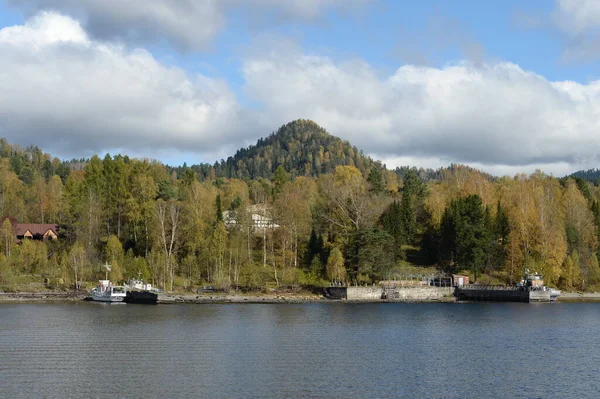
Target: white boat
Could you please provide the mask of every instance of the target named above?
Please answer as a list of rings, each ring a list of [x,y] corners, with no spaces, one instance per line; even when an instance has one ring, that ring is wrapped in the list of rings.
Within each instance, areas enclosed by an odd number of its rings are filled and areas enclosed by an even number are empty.
[[[93,301],[106,302],[123,302],[126,296],[126,288],[122,286],[113,286],[109,280],[100,280],[98,286],[91,291],[91,296]]]

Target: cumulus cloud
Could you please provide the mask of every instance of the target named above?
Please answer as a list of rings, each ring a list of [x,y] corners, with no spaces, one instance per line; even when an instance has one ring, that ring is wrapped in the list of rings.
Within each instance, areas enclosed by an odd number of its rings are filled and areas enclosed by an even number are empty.
[[[314,119],[332,132],[350,141],[367,152],[391,159],[407,157],[486,165],[524,166],[528,165],[589,164],[599,161],[600,137],[597,133],[600,114],[600,82],[593,82],[586,85],[573,82],[553,82],[510,63],[481,64],[461,63],[439,68],[404,65],[390,75],[382,76],[363,60],[337,61],[327,57],[307,55],[294,48],[280,48],[265,54],[252,56],[245,60],[243,67],[247,94],[265,106],[261,118],[280,122],[299,117]]]
[[[578,35],[590,30],[597,30],[600,26],[600,3],[596,0],[557,0],[555,13],[556,19],[556,23],[565,31],[571,34]]]
[[[552,15],[552,21],[557,28],[565,35],[566,44],[562,59],[566,61],[592,61],[600,58],[600,2],[596,0],[557,0],[555,9]]]
[[[193,0],[62,0],[8,0],[11,5],[21,8],[30,13],[34,14],[41,10],[54,10],[71,15],[83,21],[83,26],[92,37],[103,39],[120,39],[127,42],[138,43],[166,40],[181,49],[190,50],[203,50],[209,45],[216,35],[226,24],[228,11],[242,9],[256,15],[267,15],[285,18],[290,21],[309,21],[317,19],[323,12],[330,10],[345,10],[365,4],[373,0]]]
[[[597,165],[599,160],[600,80],[584,84],[566,81],[552,81],[511,63],[456,63],[441,68],[405,65],[385,75],[361,59],[337,59],[309,54],[286,42],[261,44],[267,50],[245,54],[242,60],[243,90],[252,107],[243,106],[226,82],[201,75],[191,76],[179,68],[161,64],[147,51],[98,41],[88,35],[76,19],[47,11],[18,26],[0,29],[0,135],[20,144],[35,144],[54,154],[64,156],[83,156],[115,149],[130,155],[158,157],[176,163],[176,153],[187,154],[187,162],[214,161],[285,123],[298,118],[313,119],[331,132],[393,166],[406,164],[435,167],[452,163],[466,163],[498,174],[532,170],[539,167],[556,174]]]
[[[243,125],[249,126],[235,96],[225,82],[200,75],[190,76],[179,68],[162,65],[148,52],[141,49],[129,50],[123,47],[95,41],[88,36],[77,21],[56,13],[44,12],[21,25],[0,29],[0,135],[22,144],[33,143],[58,155],[84,155],[109,149],[179,149],[192,150],[198,153],[216,151],[229,143],[232,148],[238,147]]]

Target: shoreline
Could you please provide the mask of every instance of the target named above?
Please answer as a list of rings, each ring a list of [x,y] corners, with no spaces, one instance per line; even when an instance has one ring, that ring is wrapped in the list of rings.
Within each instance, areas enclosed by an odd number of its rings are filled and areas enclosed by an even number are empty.
[[[330,303],[334,304],[341,303],[353,304],[362,303],[459,303],[454,296],[449,296],[438,299],[367,299],[358,300],[336,299],[329,299],[324,296],[309,293],[291,294],[231,294],[217,295],[197,294],[159,293],[158,304],[228,304],[279,304]],[[41,303],[64,302],[76,302],[83,301],[89,294],[85,292],[69,292],[6,292],[0,293],[0,303]],[[600,292],[585,293],[573,292],[567,292],[560,295],[556,302],[591,302],[600,301]]]

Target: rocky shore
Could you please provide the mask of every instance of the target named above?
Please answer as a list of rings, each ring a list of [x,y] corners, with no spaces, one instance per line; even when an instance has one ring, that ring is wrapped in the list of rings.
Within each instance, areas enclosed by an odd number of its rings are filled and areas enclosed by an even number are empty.
[[[41,302],[64,301],[79,301],[84,299],[88,295],[86,292],[76,291],[45,291],[43,292],[0,292],[0,303],[5,302]]]
[[[238,293],[224,294],[159,293],[158,302],[162,304],[207,304],[230,303],[261,303],[266,304],[340,302],[347,303],[367,303],[400,302],[416,303],[414,302],[443,303],[455,302],[455,298],[450,296],[434,300],[409,300],[405,299],[391,300],[372,299],[368,300],[330,300],[321,295],[309,293],[268,294],[264,293],[244,294]],[[29,302],[33,303],[65,301],[81,301],[88,296],[88,292],[62,291],[50,291],[46,292],[0,292],[0,303]],[[600,292],[585,293],[573,292],[563,292],[557,300],[562,302],[577,301],[600,301]]]

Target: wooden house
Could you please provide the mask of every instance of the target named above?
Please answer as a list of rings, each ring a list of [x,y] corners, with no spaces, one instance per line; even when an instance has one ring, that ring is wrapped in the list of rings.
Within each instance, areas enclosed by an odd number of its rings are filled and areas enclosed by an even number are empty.
[[[41,240],[50,239],[54,240],[58,238],[58,224],[26,224],[17,223],[13,225],[17,239],[23,239],[25,238]]]

